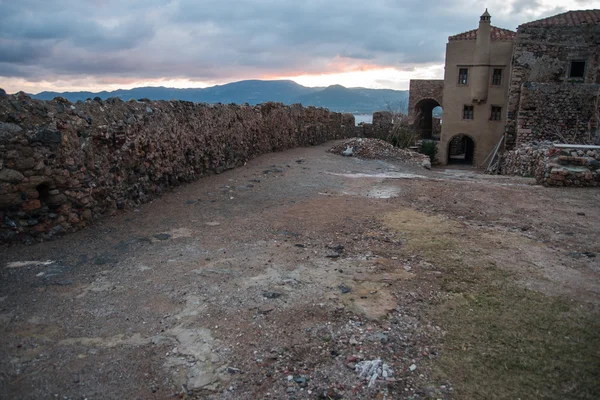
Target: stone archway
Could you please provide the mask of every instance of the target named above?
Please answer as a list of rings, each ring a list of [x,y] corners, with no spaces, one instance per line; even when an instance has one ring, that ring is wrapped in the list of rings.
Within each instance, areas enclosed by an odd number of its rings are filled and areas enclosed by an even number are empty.
[[[473,165],[474,161],[475,147],[475,141],[469,136],[464,134],[460,134],[455,136],[449,141],[448,148],[448,156],[447,163],[452,164]]]
[[[410,80],[408,112],[409,120],[423,139],[434,139],[439,140],[440,138],[438,133],[441,132],[441,114],[434,112],[437,107],[443,107],[443,98],[444,80]]]
[[[414,117],[414,123],[417,132],[422,139],[431,139],[438,140],[440,139],[441,125],[441,106],[437,100],[430,98],[425,98],[416,103],[414,111],[412,110]]]

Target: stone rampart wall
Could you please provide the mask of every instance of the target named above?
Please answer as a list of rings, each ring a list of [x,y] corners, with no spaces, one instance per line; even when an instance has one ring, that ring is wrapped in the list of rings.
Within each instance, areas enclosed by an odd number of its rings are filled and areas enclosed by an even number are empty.
[[[316,145],[329,140],[350,137],[355,133],[354,118],[351,114],[332,113],[325,109],[269,103],[255,106],[211,105],[179,101],[122,101],[116,98],[100,101],[89,101],[73,104],[62,98],[46,101],[34,100],[22,93],[9,96],[0,91],[0,243],[18,241],[30,242],[47,239],[58,233],[73,231],[84,227],[94,220],[120,209],[146,202],[172,187],[195,180],[206,174],[217,173],[240,165],[260,154],[301,146]]]
[[[391,112],[387,111],[379,111],[374,113],[373,114],[372,130],[369,137],[376,138],[384,140],[388,139],[389,135],[393,128],[393,120],[394,116]]]

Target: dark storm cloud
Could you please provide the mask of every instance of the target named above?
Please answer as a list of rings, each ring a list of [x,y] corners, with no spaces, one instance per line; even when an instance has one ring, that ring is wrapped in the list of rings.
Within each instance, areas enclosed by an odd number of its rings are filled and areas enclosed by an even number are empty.
[[[38,43],[25,41],[0,41],[0,63],[27,64],[36,62],[40,59],[49,55],[51,51],[48,47]]]
[[[29,77],[33,80],[47,77],[91,77],[109,82],[111,78],[186,78],[202,80],[227,80],[256,76],[298,73],[334,72],[348,65],[403,67],[423,63],[442,62],[447,35],[475,28],[482,6],[477,2],[468,3],[451,0],[416,1],[370,0],[287,1],[283,0],[78,0],[0,0],[0,77]],[[538,0],[516,2],[509,17],[493,20],[495,25],[513,29],[521,22],[519,14],[531,12],[540,6]]]

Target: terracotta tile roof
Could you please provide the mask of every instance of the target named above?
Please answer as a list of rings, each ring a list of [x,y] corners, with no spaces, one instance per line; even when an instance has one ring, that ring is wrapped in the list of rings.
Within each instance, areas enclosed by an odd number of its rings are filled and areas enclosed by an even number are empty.
[[[509,30],[491,26],[491,40],[513,40],[516,34],[516,32]],[[464,40],[476,40],[477,36],[477,28],[472,30],[455,35],[449,37],[448,39],[449,41]]]
[[[582,10],[570,11],[546,18],[519,25],[522,27],[555,26],[569,26],[592,25],[600,25],[600,9],[595,9],[591,10]]]

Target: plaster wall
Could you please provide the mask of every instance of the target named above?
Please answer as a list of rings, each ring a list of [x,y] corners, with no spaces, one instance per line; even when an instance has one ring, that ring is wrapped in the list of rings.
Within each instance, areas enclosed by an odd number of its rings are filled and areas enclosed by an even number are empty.
[[[486,102],[473,103],[471,85],[475,84],[469,79],[467,85],[458,85],[459,68],[468,68],[470,73],[472,69],[476,44],[475,40],[458,40],[448,42],[446,49],[446,59],[443,96],[444,100],[441,137],[438,150],[438,159],[442,165],[447,163],[448,155],[448,147],[452,138],[460,134],[464,134],[472,138],[475,144],[474,155],[474,166],[481,166],[484,160],[498,142],[504,133],[506,117],[507,96],[509,83],[509,74],[512,51],[512,41],[492,41],[490,45],[490,59],[487,83],[489,85]],[[463,105],[474,105],[474,119],[470,120],[463,119]],[[493,69],[502,68],[502,80],[499,86],[492,85],[492,77]],[[492,105],[502,107],[502,119],[496,121],[490,119]]]

